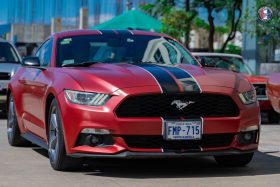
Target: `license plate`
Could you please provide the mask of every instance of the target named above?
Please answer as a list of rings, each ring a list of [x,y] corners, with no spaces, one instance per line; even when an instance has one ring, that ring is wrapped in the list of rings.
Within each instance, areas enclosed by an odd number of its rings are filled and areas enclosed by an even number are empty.
[[[200,120],[193,120],[175,121],[171,121],[167,120],[169,121],[164,121],[164,138],[167,140],[199,140],[201,139],[202,131],[202,121]]]

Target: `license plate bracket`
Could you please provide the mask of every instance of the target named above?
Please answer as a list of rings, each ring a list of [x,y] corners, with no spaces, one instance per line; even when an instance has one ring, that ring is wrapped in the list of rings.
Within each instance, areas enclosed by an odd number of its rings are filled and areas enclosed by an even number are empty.
[[[200,140],[202,137],[202,120],[200,119],[192,119],[188,120],[165,120],[164,123],[164,131],[163,135],[165,140]]]

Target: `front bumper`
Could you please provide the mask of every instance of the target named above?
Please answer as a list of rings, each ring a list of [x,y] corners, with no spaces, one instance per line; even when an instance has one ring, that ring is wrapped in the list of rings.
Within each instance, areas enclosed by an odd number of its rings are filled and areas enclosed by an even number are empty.
[[[64,132],[66,152],[69,156],[88,157],[118,157],[120,158],[143,157],[173,157],[191,155],[193,154],[198,155],[235,154],[240,154],[257,150],[258,146],[258,138],[257,142],[247,145],[239,145],[237,139],[239,133],[245,128],[251,126],[259,126],[260,122],[259,107],[258,103],[247,105],[243,105],[237,95],[232,95],[233,90],[229,88],[225,88],[209,87],[209,93],[217,93],[214,91],[219,90],[219,94],[223,93],[231,96],[238,106],[240,110],[239,116],[235,117],[207,117],[203,118],[203,134],[205,135],[230,133],[235,135],[229,144],[225,146],[207,148],[203,148],[198,150],[184,150],[180,152],[177,150],[166,151],[161,148],[152,148],[130,147],[122,137],[123,136],[163,136],[163,121],[160,117],[146,118],[119,118],[115,115],[114,110],[125,97],[133,94],[158,92],[158,88],[150,86],[151,87],[130,88],[120,91],[107,102],[105,106],[95,107],[83,106],[69,103],[65,97],[63,92],[58,95],[58,103],[61,110],[62,121]],[[85,128],[105,129],[109,130],[114,140],[114,144],[106,146],[85,146],[77,145],[77,140],[81,131]]]
[[[161,153],[141,152],[134,152],[126,151],[116,154],[111,155],[107,154],[90,154],[80,153],[68,154],[68,156],[78,158],[120,158],[125,159],[152,158],[178,158],[190,156],[215,156],[232,155],[236,155],[250,153],[257,151],[258,150],[242,151],[231,149],[228,150],[218,151],[198,152],[193,152],[177,153],[173,152],[165,153]]]

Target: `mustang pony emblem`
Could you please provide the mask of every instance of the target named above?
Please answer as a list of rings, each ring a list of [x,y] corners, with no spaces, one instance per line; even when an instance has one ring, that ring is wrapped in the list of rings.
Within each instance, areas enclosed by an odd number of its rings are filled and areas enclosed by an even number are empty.
[[[175,104],[177,109],[182,110],[186,107],[191,104],[194,104],[196,102],[192,101],[188,101],[184,102],[180,100],[175,100],[173,101],[172,101],[171,105],[174,105]]]

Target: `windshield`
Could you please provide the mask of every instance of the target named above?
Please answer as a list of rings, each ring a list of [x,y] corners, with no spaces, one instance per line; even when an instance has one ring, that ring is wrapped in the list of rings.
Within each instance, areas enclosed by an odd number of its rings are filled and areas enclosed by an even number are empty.
[[[216,67],[225,69],[230,70],[237,72],[243,73],[248,75],[252,75],[253,73],[251,69],[245,64],[241,58],[234,57],[216,56],[198,56],[198,57],[201,61],[202,59],[206,62],[210,64],[214,64]]]
[[[12,44],[10,44],[6,42],[0,42],[0,63],[20,63],[20,61],[14,49],[11,45]]]
[[[125,36],[119,35],[114,37],[98,35],[84,35],[82,36],[67,37],[58,40],[57,47],[57,56],[56,63],[58,67],[65,66],[69,66],[86,62],[113,63],[151,63],[164,64],[168,65],[182,63],[197,65],[199,65],[183,47],[175,41],[168,38],[157,36],[134,35],[130,36]]]

